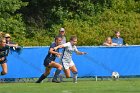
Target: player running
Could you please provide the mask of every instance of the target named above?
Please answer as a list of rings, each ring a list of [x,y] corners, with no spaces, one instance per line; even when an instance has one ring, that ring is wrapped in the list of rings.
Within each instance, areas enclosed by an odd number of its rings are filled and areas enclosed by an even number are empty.
[[[5,38],[0,38],[0,62],[2,69],[2,73],[1,71],[0,75],[4,75],[7,74],[8,70],[7,63],[7,58],[6,57],[8,56],[9,50],[9,46],[6,45],[6,41]]]
[[[41,83],[42,79],[43,80],[49,75],[52,68],[57,68],[58,70],[58,72],[60,72],[62,68],[62,66],[58,63],[55,62],[56,57],[60,57],[61,54],[59,53],[59,49],[54,49],[54,47],[59,46],[57,45],[61,44],[61,42],[62,38],[58,36],[55,38],[55,42],[51,44],[49,49],[48,54],[45,59],[44,61],[44,65],[46,68],[45,72],[44,72],[36,82],[37,83]],[[59,83],[59,81],[57,82],[56,80],[56,83]]]
[[[77,78],[78,72],[76,67],[72,59],[72,53],[75,52],[77,53],[75,54],[82,55],[87,53],[78,51],[77,46],[76,48],[77,41],[77,37],[75,36],[71,36],[70,40],[71,41],[64,44],[58,46],[53,49],[57,49],[56,50],[59,48],[64,48],[64,51],[62,57],[62,64],[64,68],[64,71],[67,79],[68,78],[70,77],[70,71],[72,71],[73,75],[73,82],[76,83],[77,83]]]

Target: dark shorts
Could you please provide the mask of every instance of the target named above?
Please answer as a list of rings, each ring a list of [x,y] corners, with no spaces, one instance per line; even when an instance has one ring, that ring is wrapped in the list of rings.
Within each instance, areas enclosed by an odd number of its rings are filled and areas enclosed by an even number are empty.
[[[0,61],[0,64],[3,64],[7,62],[7,59],[3,60],[5,61]]]
[[[44,66],[46,67],[52,62],[50,61],[54,61],[54,60],[47,58],[49,59],[45,59],[44,62]]]

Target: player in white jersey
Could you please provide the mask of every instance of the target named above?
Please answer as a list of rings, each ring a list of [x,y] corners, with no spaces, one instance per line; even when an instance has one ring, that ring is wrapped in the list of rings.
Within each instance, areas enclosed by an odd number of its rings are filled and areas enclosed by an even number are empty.
[[[70,76],[70,71],[72,71],[73,75],[73,82],[76,83],[77,83],[77,76],[78,72],[76,67],[72,59],[72,53],[75,52],[77,53],[75,54],[82,55],[87,53],[78,51],[77,46],[76,48],[77,41],[77,37],[75,36],[71,36],[70,40],[71,41],[64,44],[58,46],[53,49],[64,48],[64,51],[62,57],[62,66],[63,64],[65,74],[68,79]]]

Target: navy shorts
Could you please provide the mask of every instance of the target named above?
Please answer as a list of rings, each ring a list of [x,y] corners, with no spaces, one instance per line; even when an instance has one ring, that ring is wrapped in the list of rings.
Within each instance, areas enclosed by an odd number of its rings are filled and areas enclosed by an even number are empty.
[[[44,60],[44,66],[46,67],[52,62],[50,61],[55,61],[53,60],[48,58]]]
[[[0,61],[0,64],[3,64],[7,62],[7,59],[6,59],[2,61]]]

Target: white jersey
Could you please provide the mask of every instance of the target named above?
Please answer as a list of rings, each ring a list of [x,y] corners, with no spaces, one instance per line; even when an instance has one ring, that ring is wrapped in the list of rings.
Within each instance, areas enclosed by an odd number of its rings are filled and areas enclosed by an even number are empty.
[[[72,53],[78,51],[77,47],[74,45],[73,47],[70,42],[68,42],[64,44],[61,44],[65,47],[64,50],[62,58],[62,62],[71,62],[72,60]]]

